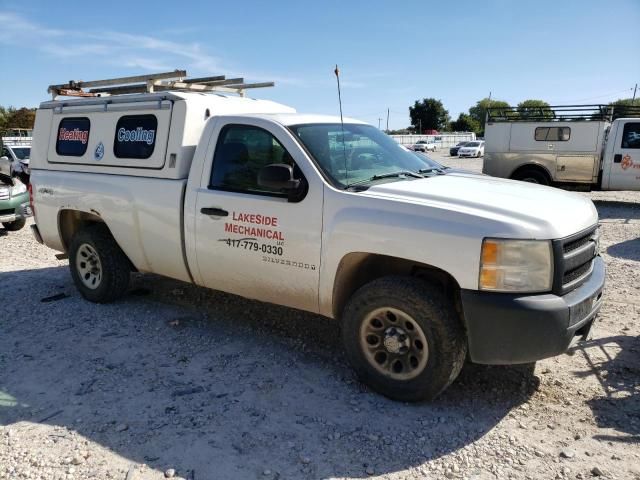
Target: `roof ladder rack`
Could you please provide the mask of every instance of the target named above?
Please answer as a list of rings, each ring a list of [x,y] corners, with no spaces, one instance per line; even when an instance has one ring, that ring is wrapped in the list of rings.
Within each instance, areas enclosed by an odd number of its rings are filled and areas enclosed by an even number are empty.
[[[172,72],[168,72],[90,81],[70,81],[66,84],[50,85],[48,91],[54,100],[59,96],[84,97],[95,97],[137,93],[150,93],[164,91],[185,91],[235,93],[243,97],[246,89],[270,87],[274,86],[275,82],[245,83],[243,78],[234,78],[228,79],[223,75],[194,78],[188,79],[186,70],[176,70]]]
[[[549,122],[572,121],[610,121],[624,117],[640,117],[640,105],[614,105],[592,104],[590,105],[567,105],[555,106],[551,105],[530,107],[525,106],[517,107],[487,107],[486,118],[487,122]]]

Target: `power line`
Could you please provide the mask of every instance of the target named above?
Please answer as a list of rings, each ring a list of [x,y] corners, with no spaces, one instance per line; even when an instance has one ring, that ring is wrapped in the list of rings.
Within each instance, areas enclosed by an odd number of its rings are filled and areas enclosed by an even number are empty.
[[[631,88],[626,89],[622,90],[601,95],[597,96],[588,97],[579,99],[568,100],[558,101],[551,102],[557,104],[566,103],[579,102],[608,97],[615,95],[619,95],[623,93],[630,92],[635,89]]]

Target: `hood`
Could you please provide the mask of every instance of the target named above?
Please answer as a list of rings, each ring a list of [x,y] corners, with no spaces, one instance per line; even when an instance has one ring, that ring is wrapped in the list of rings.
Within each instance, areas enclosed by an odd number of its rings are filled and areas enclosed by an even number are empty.
[[[447,173],[445,174],[450,174],[468,176],[486,176],[486,175],[480,172],[475,171],[461,168],[453,167],[446,167],[445,172]]]
[[[486,219],[492,223],[499,222],[508,227],[508,230],[518,232],[521,238],[542,239],[562,238],[590,227],[597,223],[598,215],[593,202],[586,197],[576,193],[524,182],[479,175],[447,174],[413,180],[405,180],[372,186],[361,194],[364,195],[411,203]]]

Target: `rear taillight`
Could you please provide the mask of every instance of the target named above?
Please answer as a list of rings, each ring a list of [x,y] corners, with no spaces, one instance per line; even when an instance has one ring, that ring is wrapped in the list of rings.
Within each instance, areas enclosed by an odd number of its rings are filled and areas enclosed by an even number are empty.
[[[29,182],[28,186],[29,198],[29,202],[32,214],[33,215],[35,216],[34,202],[33,191],[33,186],[31,182]]]

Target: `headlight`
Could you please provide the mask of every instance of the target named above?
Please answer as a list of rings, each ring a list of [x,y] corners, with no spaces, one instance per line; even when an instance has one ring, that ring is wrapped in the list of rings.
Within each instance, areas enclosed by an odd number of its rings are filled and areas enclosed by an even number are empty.
[[[17,195],[23,193],[24,193],[28,190],[27,189],[26,185],[20,182],[13,186],[12,189],[12,195]]]
[[[479,280],[479,288],[483,290],[505,292],[541,292],[548,291],[552,288],[553,271],[551,241],[529,240],[492,239],[484,239],[482,245]]]

